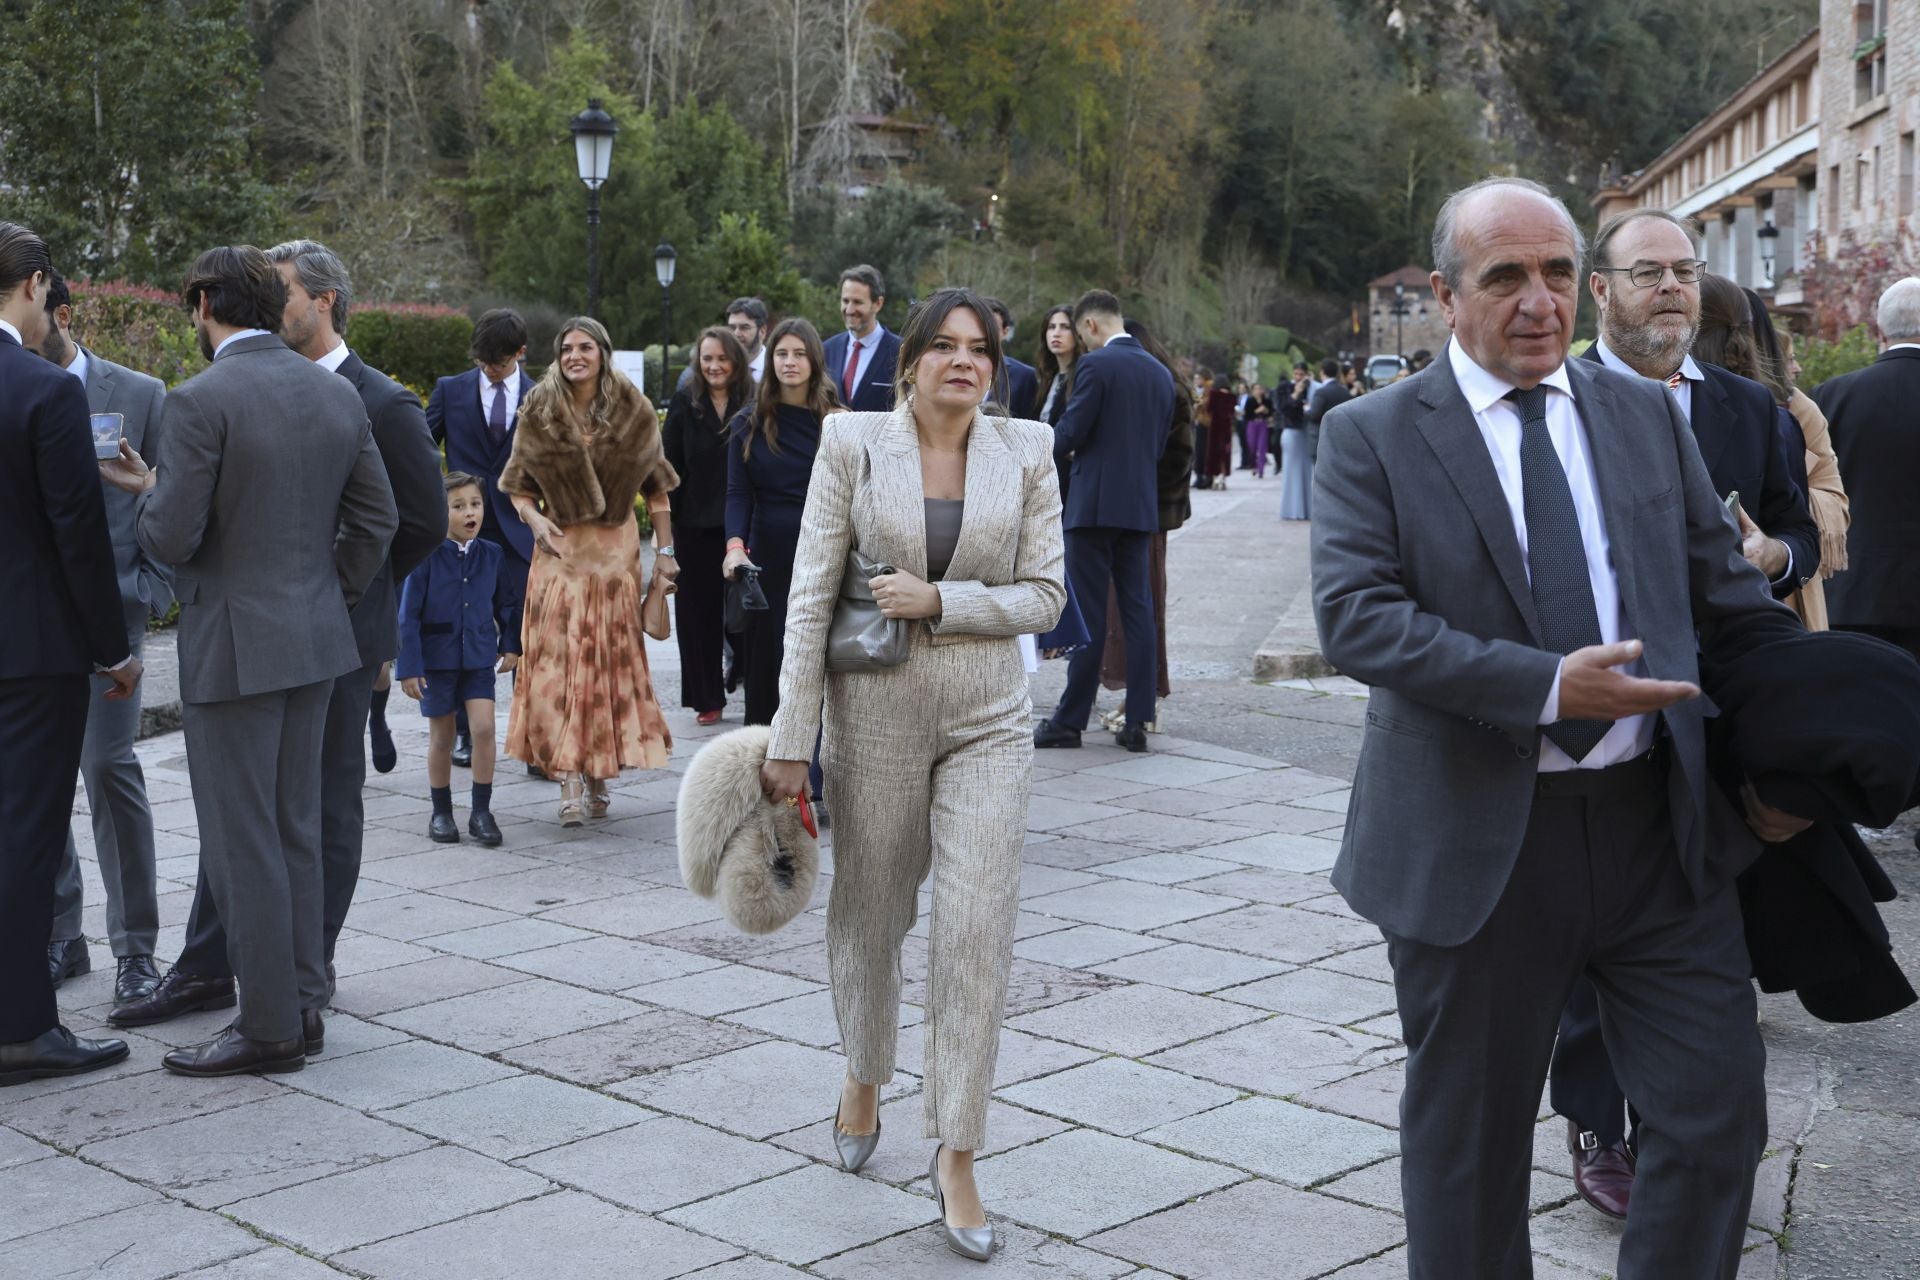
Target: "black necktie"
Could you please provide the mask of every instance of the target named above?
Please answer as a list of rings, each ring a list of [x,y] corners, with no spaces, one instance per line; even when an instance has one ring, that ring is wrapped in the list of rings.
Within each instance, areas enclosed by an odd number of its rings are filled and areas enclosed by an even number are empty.
[[[1546,387],[1510,390],[1506,398],[1514,403],[1522,422],[1520,457],[1531,588],[1545,648],[1562,655],[1603,642],[1577,512],[1566,474],[1552,443],[1546,422]],[[1612,721],[1563,720],[1544,728],[1545,735],[1577,762],[1586,756],[1610,730]]]

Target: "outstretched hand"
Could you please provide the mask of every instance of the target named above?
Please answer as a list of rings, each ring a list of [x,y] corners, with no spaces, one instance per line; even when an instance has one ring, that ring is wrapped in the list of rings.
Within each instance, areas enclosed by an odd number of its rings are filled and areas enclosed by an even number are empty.
[[[1659,711],[1700,695],[1700,687],[1689,682],[1651,679],[1627,675],[1615,669],[1640,659],[1644,646],[1639,640],[1584,647],[1564,656],[1560,678],[1559,713],[1561,720],[1615,720]]]

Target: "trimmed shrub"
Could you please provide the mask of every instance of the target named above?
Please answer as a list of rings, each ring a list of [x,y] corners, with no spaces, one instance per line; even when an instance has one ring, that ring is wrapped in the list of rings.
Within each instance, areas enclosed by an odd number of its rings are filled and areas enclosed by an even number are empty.
[[[1878,346],[1868,325],[1862,323],[1843,333],[1836,342],[1827,342],[1814,337],[1796,338],[1796,354],[1802,369],[1798,384],[1809,391],[1828,379],[1863,368],[1875,361],[1878,354]]]
[[[174,386],[205,366],[192,325],[177,296],[162,290],[118,282],[71,281],[74,309],[73,327],[76,340],[107,359],[160,379],[169,386]]]
[[[350,345],[366,363],[409,387],[432,387],[438,378],[462,372],[472,364],[468,354],[474,324],[466,314],[443,306],[397,303],[373,303],[356,306],[349,314],[347,336]]]

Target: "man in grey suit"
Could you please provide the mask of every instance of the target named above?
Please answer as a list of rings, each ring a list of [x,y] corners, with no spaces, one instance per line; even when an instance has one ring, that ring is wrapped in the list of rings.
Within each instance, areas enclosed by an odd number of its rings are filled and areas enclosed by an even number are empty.
[[[107,935],[117,963],[115,999],[119,1005],[149,995],[160,979],[153,959],[158,927],[154,828],[142,769],[134,753],[141,713],[139,688],[125,699],[90,698],[80,772],[88,795],[96,854],[105,890]],[[92,413],[121,413],[123,436],[135,451],[153,452],[165,390],[160,380],[122,366],[76,344],[71,337],[73,306],[67,282],[56,272],[47,290],[48,331],[39,348],[42,356],[82,380]],[[144,552],[135,534],[135,498],[106,485],[104,496],[129,647],[141,657],[148,618],[164,616],[173,602],[171,571]],[[91,969],[83,928],[84,888],[78,852],[70,830],[56,879],[54,918],[48,960],[54,984]]]
[[[1535,183],[1495,178],[1450,197],[1436,220],[1433,285],[1454,337],[1432,367],[1328,413],[1315,472],[1312,567],[1323,652],[1337,668],[1373,686],[1335,887],[1386,934],[1408,1055],[1402,1109],[1402,1185],[1413,1279],[1515,1280],[1532,1275],[1527,1223],[1531,1139],[1560,1011],[1577,976],[1592,978],[1619,1077],[1642,1111],[1639,1183],[1621,1243],[1618,1275],[1633,1280],[1732,1280],[1766,1131],[1764,1064],[1734,879],[1766,839],[1782,839],[1807,825],[1747,798],[1746,826],[1707,773],[1699,647],[1721,655],[1801,630],[1742,552],[1685,421],[1663,386],[1566,357],[1582,280],[1580,235],[1566,208]]]
[[[240,1010],[235,1023],[207,1044],[173,1051],[162,1060],[169,1070],[192,1077],[300,1069],[322,1043],[325,990],[320,843],[321,752],[328,701],[336,678],[361,666],[348,609],[378,572],[398,524],[393,497],[360,397],[349,383],[288,349],[279,338],[287,291],[276,268],[257,247],[211,249],[194,264],[183,292],[210,368],[174,390],[167,401],[159,462],[151,472],[130,449],[109,472],[122,487],[143,490],[137,532],[148,553],[175,566],[180,618],[180,669],[188,757],[208,886],[228,934],[228,957],[239,984]]]
[[[267,250],[288,292],[280,337],[292,350],[345,379],[360,395],[396,506],[398,525],[388,556],[349,612],[361,665],[335,680],[327,705],[321,755],[321,831],[323,930],[327,1002],[333,994],[333,952],[358,882],[364,833],[363,794],[370,699],[382,666],[398,654],[396,580],[404,579],[446,536],[446,500],[439,459],[417,396],[366,363],[343,342],[352,284],[342,260],[317,242],[299,239]],[[188,922],[184,946],[172,972],[144,1000],[115,1009],[116,1025],[135,1026],[165,1021],[233,992],[227,940],[203,865]]]

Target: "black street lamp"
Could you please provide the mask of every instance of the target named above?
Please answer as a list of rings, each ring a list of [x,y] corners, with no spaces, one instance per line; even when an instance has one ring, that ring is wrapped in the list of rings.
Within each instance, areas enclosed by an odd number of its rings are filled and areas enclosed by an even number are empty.
[[[1421,319],[1425,316],[1424,301],[1417,303],[1407,300],[1405,284],[1395,284],[1393,301],[1383,311],[1377,306],[1374,313],[1376,324],[1382,322],[1386,314],[1393,316],[1396,322],[1396,356],[1403,356],[1403,322],[1408,315],[1417,313]]]
[[[657,278],[662,290],[663,318],[662,367],[660,402],[666,404],[671,396],[669,379],[671,328],[670,289],[674,279],[677,255],[670,243],[660,243],[653,254]]]
[[[588,282],[586,312],[589,317],[598,318],[599,294],[599,262],[600,188],[608,176],[614,137],[618,131],[618,124],[601,106],[601,99],[591,98],[586,110],[573,117],[568,125],[575,141],[578,175],[588,191],[587,223],[588,231]]]
[[[1776,243],[1781,234],[1780,227],[1770,222],[1759,226],[1755,233],[1760,242],[1760,250],[1765,282],[1771,287],[1775,282],[1777,248]]]

